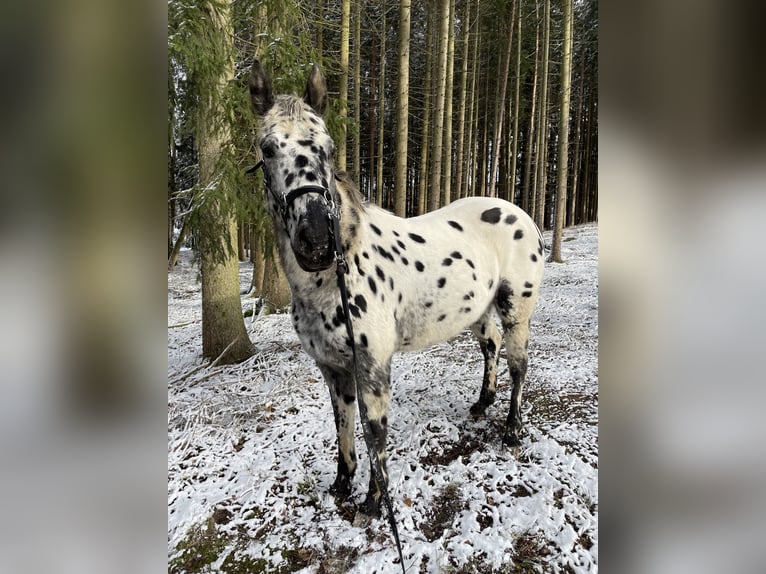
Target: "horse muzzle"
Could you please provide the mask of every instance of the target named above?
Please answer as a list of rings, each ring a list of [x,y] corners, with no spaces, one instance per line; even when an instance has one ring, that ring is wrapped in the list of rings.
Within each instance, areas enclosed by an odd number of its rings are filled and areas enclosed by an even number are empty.
[[[320,208],[321,216],[310,208],[308,215],[299,220],[291,243],[293,252],[297,262],[303,271],[312,272],[323,271],[330,267],[335,260],[334,241],[326,211]]]

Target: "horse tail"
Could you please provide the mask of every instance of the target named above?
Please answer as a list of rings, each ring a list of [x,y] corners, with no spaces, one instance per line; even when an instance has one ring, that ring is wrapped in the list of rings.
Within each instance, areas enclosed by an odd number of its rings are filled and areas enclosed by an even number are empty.
[[[550,244],[546,244],[544,240],[543,235],[539,228],[534,221],[532,222],[537,233],[540,241],[543,246],[544,251],[549,252],[551,251],[551,246]]]

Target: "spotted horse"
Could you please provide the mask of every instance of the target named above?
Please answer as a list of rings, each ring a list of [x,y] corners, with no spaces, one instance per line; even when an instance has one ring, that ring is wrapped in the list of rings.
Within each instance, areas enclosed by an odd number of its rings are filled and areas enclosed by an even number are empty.
[[[315,360],[330,390],[339,448],[336,478],[330,490],[341,498],[350,495],[357,462],[353,432],[357,401],[362,415],[366,414],[384,483],[378,486],[373,467],[368,492],[360,511],[366,516],[378,516],[387,477],[385,469],[392,354],[419,349],[449,339],[469,327],[477,338],[485,360],[483,382],[478,401],[469,409],[473,416],[483,415],[495,399],[497,363],[502,341],[493,313],[497,312],[502,323],[512,387],[511,401],[503,442],[518,446],[522,423],[520,404],[528,362],[527,351],[529,326],[543,274],[543,239],[533,221],[518,207],[501,199],[473,197],[459,200],[430,213],[406,220],[365,202],[346,175],[334,171],[333,158],[335,146],[322,118],[328,100],[325,79],[316,64],[310,72],[304,97],[273,95],[269,79],[256,59],[249,78],[250,99],[261,121],[257,142],[262,154],[267,207],[273,221],[280,257],[292,294],[292,322],[304,349]],[[336,276],[336,259],[347,262],[340,274],[347,292],[347,315]],[[353,341],[348,337],[347,320],[353,325]]]

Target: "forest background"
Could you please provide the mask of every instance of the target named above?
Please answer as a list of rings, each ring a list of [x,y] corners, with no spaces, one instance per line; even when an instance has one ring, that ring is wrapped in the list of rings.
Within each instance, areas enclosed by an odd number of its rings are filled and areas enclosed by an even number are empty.
[[[10,517],[0,547],[9,570],[103,572],[119,566],[136,572],[166,565],[166,336],[165,257],[156,250],[166,232],[166,206],[167,50],[166,4],[152,1],[12,2],[3,3],[3,64],[8,80],[1,97],[0,165],[4,176],[0,261],[3,367],[3,456],[3,505]],[[764,513],[762,440],[763,293],[766,286],[762,232],[765,194],[766,85],[758,73],[762,25],[751,5],[714,0],[693,5],[675,0],[599,3],[599,146],[600,434],[600,486],[604,520],[614,527],[602,530],[600,561],[607,571],[687,573],[753,570],[765,561],[758,526]],[[716,305],[715,329],[704,306],[720,299],[721,282],[709,278],[727,277],[726,305]]]
[[[518,204],[533,217],[541,229],[555,229],[551,259],[560,260],[561,228],[597,219],[598,90],[598,13],[596,1],[498,0],[477,2],[466,0],[364,0],[333,3],[322,0],[255,1],[171,0],[168,4],[168,265],[174,267],[182,244],[192,245],[199,254],[203,287],[203,355],[227,361],[239,361],[251,352],[241,323],[236,261],[248,258],[254,263],[251,293],[278,309],[289,303],[289,292],[277,261],[260,178],[245,175],[245,169],[259,160],[254,141],[256,122],[248,99],[247,78],[253,58],[258,58],[272,77],[276,93],[302,93],[311,63],[319,63],[327,78],[331,104],[325,120],[337,145],[336,169],[349,172],[367,199],[402,216],[423,214],[466,196],[498,196]]]

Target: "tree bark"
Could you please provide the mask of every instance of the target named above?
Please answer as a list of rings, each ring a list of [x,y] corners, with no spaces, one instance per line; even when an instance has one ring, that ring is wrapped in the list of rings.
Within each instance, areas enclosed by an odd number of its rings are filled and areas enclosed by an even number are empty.
[[[358,182],[359,189],[364,191],[365,187],[361,177],[361,152],[360,148],[361,118],[361,10],[361,0],[357,0],[354,4],[354,70],[353,74],[354,78],[354,120],[353,131],[352,166],[351,175],[352,179]]]
[[[232,202],[214,194],[200,206],[200,220],[202,292],[202,352],[205,357],[216,358],[231,344],[230,350],[219,360],[224,363],[238,362],[251,355],[251,345],[245,329],[240,299],[239,266],[236,255],[237,222],[231,206]],[[210,94],[207,102],[202,102],[200,113],[200,127],[198,141],[201,185],[208,193],[213,190],[225,196],[233,194],[233,190],[221,189],[216,180],[216,165],[223,146],[229,139],[229,130],[226,121],[221,122],[221,118],[225,117],[221,99],[224,88],[234,77],[234,63],[231,57],[224,69],[220,70],[217,93]],[[228,5],[219,10],[212,9],[210,24],[213,28],[212,33],[219,35],[229,53],[233,53],[231,24]]]
[[[452,168],[452,142],[453,108],[454,68],[454,60],[455,10],[455,0],[450,0],[447,58],[447,66],[445,92],[444,133],[442,180],[441,186],[442,190],[442,206],[449,204],[451,200]]]
[[[430,89],[432,82],[434,62],[433,57],[433,48],[435,32],[435,20],[434,11],[429,9],[430,3],[426,2],[426,38],[425,61],[425,70],[422,121],[422,127],[420,147],[420,168],[416,214],[420,215],[426,212],[428,189],[429,164],[428,163],[430,151],[430,121],[432,114],[432,107],[430,103],[431,96]]]
[[[477,179],[481,178],[478,184],[478,195],[485,197],[487,192],[487,178],[489,163],[489,144],[490,138],[489,134],[490,128],[489,122],[490,110],[490,74],[485,74],[485,84],[483,92],[485,94],[484,103],[483,119],[482,121],[480,150],[481,166],[478,172]]]
[[[468,156],[466,159],[467,167],[463,185],[462,197],[466,197],[474,194],[476,175],[476,163],[477,153],[476,153],[478,125],[478,109],[477,84],[479,52],[479,43],[481,35],[481,29],[477,27],[473,40],[471,69],[471,86],[469,94],[469,101],[468,105],[469,115],[467,134],[467,141],[465,147]],[[481,9],[481,5],[477,3],[477,13],[474,20],[480,23]]]
[[[404,217],[406,213],[407,183],[407,156],[409,109],[409,71],[411,0],[400,0],[399,21],[399,43],[398,50],[399,70],[397,108],[397,135],[395,169],[394,204],[394,211],[397,216]]]
[[[377,206],[382,206],[385,187],[383,169],[384,137],[385,137],[385,97],[386,75],[387,70],[386,63],[386,44],[387,36],[386,13],[386,0],[382,1],[382,30],[381,39],[380,62],[379,102],[378,117],[377,154],[376,195]]]
[[[519,4],[517,15],[517,30],[516,34],[517,40],[517,48],[515,72],[514,114],[513,127],[513,134],[511,154],[510,183],[509,181],[509,200],[516,204],[516,182],[518,151],[519,123],[520,110],[519,112],[521,77],[520,79],[521,59],[521,46],[522,28],[521,5]]]
[[[430,190],[428,200],[428,210],[432,211],[438,209],[441,196],[442,155],[445,117],[444,116],[446,91],[449,22],[450,10],[450,0],[440,0],[439,11],[438,58],[436,79],[437,90],[434,114],[433,146],[431,166]]]
[[[350,0],[342,0],[341,9],[341,35],[340,58],[339,109],[339,117],[344,120],[348,117],[348,96],[350,33]],[[346,122],[341,121],[341,135],[336,143],[337,144],[335,158],[336,165],[339,171],[347,171],[347,133]]]
[[[545,5],[543,21],[544,29],[541,80],[540,107],[539,114],[538,139],[537,186],[535,213],[535,221],[540,230],[544,230],[545,205],[547,186],[547,165],[546,165],[548,133],[547,126],[548,78],[550,42],[550,0],[545,0]]]
[[[582,123],[584,115],[583,105],[584,75],[584,48],[580,64],[580,78],[578,94],[578,102],[576,106],[577,113],[575,121],[576,125],[575,142],[575,147],[573,155],[574,163],[572,170],[572,188],[567,219],[567,226],[575,225],[575,217],[578,199],[578,185],[581,166],[581,145]]]
[[[190,227],[189,222],[190,219],[188,215],[184,217],[184,221],[172,249],[168,259],[168,270],[172,269],[177,263],[182,245],[188,233]]]
[[[454,193],[458,198],[462,196],[464,173],[464,162],[465,138],[466,114],[468,79],[469,36],[470,24],[470,13],[471,1],[464,2],[464,10],[461,29],[462,34],[461,41],[461,74],[458,103],[458,124],[456,140],[456,175],[455,180]]]
[[[537,154],[536,145],[536,124],[537,120],[536,116],[536,112],[538,77],[538,68],[539,60],[536,56],[533,77],[530,115],[529,120],[528,135],[526,145],[524,176],[524,185],[522,195],[522,209],[533,217],[536,203],[534,200],[536,189],[536,180],[533,176],[531,167],[533,158]],[[535,49],[535,54],[539,53],[539,42],[540,20],[536,16]],[[535,0],[535,14],[538,15],[538,9],[537,0]]]
[[[555,262],[562,262],[561,245],[565,216],[567,195],[569,124],[569,111],[571,95],[572,29],[572,0],[563,0],[564,4],[563,41],[563,50],[561,74],[560,119],[558,145],[556,211],[554,226],[552,249],[549,260]]]
[[[506,97],[508,81],[510,70],[510,64],[513,42],[513,16],[515,12],[516,4],[516,0],[514,0],[511,9],[511,24],[508,28],[508,34],[501,66],[501,76],[499,90],[496,97],[495,116],[495,125],[492,149],[491,175],[490,175],[488,195],[494,198],[497,194],[496,187],[499,170],[499,166],[502,135],[504,122]]]

